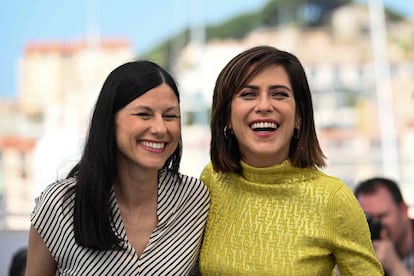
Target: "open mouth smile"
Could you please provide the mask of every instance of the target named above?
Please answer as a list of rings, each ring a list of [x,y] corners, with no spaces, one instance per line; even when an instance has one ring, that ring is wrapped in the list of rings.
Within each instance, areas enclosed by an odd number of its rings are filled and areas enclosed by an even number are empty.
[[[278,130],[279,125],[277,123],[273,122],[255,122],[250,125],[250,128],[254,131],[261,131],[259,132],[266,131],[270,131],[268,132],[275,131],[277,128]]]
[[[166,145],[166,143],[162,142],[157,142],[143,141],[139,141],[138,143],[146,147],[151,148],[157,150],[164,149]]]

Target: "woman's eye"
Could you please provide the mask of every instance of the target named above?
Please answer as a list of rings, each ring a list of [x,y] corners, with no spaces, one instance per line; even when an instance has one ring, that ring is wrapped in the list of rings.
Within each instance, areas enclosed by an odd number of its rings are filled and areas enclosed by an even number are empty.
[[[272,96],[276,98],[285,98],[289,97],[289,94],[287,92],[281,91],[276,91],[272,93]]]
[[[180,116],[176,114],[169,114],[162,116],[167,120],[174,120],[180,118]]]
[[[245,98],[251,98],[256,96],[256,93],[252,91],[244,91],[240,93],[240,97]]]
[[[148,113],[139,113],[135,114],[135,115],[144,119],[149,119],[151,115]]]

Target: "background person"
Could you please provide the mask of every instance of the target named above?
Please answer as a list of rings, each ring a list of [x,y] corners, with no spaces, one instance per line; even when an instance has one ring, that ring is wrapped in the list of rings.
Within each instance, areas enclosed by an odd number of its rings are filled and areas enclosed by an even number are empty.
[[[380,221],[382,228],[380,235],[380,239],[373,241],[374,249],[377,257],[381,262],[385,271],[388,276],[396,275],[400,276],[409,275],[414,275],[414,220],[410,219],[408,215],[408,206],[404,201],[400,190],[396,182],[388,178],[374,177],[360,182],[355,189],[354,193],[365,213],[372,218]]]
[[[26,264],[27,253],[27,249],[28,248],[24,247],[19,249],[13,254],[9,268],[9,276],[24,276],[25,272]]]
[[[179,98],[177,86],[170,74],[156,64],[148,61],[138,61],[124,64],[112,71],[107,78],[97,99],[82,157],[66,178],[49,185],[37,199],[31,218],[28,252],[27,275],[54,275],[57,269],[59,275],[187,275],[196,263],[209,204],[209,194],[207,189],[198,179],[178,173],[182,149]]]
[[[317,139],[315,131],[311,94],[304,70],[298,59],[290,53],[266,46],[259,46],[244,51],[231,60],[220,73],[215,84],[212,106],[210,162],[202,172],[201,179],[210,188],[211,204],[200,256],[200,270],[203,275],[329,275],[334,272],[336,263],[342,275],[383,275],[382,266],[375,257],[365,216],[351,190],[339,179],[329,176],[316,168],[325,166],[324,156]]]

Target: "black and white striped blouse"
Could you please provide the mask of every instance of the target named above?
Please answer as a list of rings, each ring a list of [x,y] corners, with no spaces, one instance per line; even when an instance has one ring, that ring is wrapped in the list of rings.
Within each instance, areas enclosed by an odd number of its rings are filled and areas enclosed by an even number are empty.
[[[72,178],[59,181],[48,186],[36,200],[36,204],[30,220],[57,262],[59,275],[188,275],[197,260],[204,228],[209,206],[210,198],[207,188],[196,178],[183,175],[181,183],[173,174],[163,171],[160,175],[158,187],[158,208],[157,213],[159,222],[152,234],[146,247],[140,257],[137,256],[133,247],[128,241],[117,203],[114,191],[112,189],[111,200],[111,208],[115,223],[114,227],[122,238],[126,250],[112,250],[102,251],[85,248],[76,244],[74,236],[73,219],[73,204],[75,195],[73,187],[77,181]]]

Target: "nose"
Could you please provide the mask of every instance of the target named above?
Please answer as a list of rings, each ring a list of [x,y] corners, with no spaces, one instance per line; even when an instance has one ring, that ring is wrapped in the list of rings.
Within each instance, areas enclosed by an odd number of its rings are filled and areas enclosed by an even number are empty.
[[[156,117],[155,117],[151,125],[150,132],[151,130],[151,133],[157,136],[161,136],[165,135],[166,132],[167,134],[167,127],[163,118],[161,117],[163,116],[158,116]]]
[[[264,113],[271,112],[272,112],[273,108],[271,104],[271,103],[270,99],[266,96],[261,96],[263,97],[258,98],[258,101],[256,107],[256,112]]]

